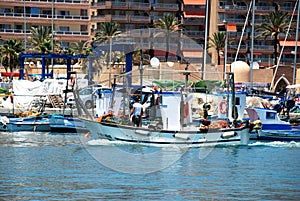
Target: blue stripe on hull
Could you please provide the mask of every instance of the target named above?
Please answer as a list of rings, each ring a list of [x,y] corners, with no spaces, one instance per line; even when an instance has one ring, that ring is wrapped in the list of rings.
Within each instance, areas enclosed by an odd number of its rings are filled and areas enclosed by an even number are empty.
[[[291,128],[291,127],[288,123],[287,125],[281,124],[263,124],[262,126],[262,130],[290,130]]]
[[[300,136],[293,137],[277,136],[259,136],[258,135],[257,140],[261,140],[276,141],[300,141]]]

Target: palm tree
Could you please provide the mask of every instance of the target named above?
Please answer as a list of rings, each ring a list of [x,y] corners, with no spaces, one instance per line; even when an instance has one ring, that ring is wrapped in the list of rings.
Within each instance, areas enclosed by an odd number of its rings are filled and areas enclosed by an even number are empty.
[[[42,53],[45,53],[45,51],[41,51],[45,48],[40,46],[45,46],[45,43],[48,43],[50,40],[50,47],[46,47],[51,49],[48,50],[52,50],[52,32],[50,28],[48,27],[42,26],[38,26],[40,27],[33,27],[31,28],[31,32],[32,36],[29,42],[30,42],[31,46],[36,50],[37,50]]]
[[[281,11],[276,10],[272,12],[267,16],[266,15],[264,22],[258,25],[258,28],[255,30],[263,32],[257,36],[263,36],[265,39],[270,36],[274,38],[273,42],[274,48],[274,64],[277,65],[278,59],[278,48],[279,42],[278,38],[280,33],[287,33],[289,26],[288,18],[289,19],[288,13],[285,13]]]
[[[115,22],[104,22],[99,25],[99,32],[96,33],[95,37],[96,37],[95,41],[98,42],[98,41],[101,42],[106,41],[120,34],[122,32],[118,30],[119,28],[119,24]]]
[[[210,44],[209,42],[208,48],[212,48],[212,47],[216,49],[218,58],[218,65],[220,65],[220,54],[223,49],[224,49],[225,45],[226,37],[226,33],[222,31],[220,32],[216,32],[212,35],[212,39],[210,36],[209,38]]]
[[[97,32],[95,36],[96,38],[94,43],[101,42],[105,42],[109,40],[110,47],[109,56],[109,61],[113,60],[111,59],[112,53],[111,49],[112,45],[112,40],[113,38],[121,33],[122,32],[118,30],[119,28],[119,24],[115,22],[104,22],[99,25],[99,32]]]
[[[112,40],[113,38],[121,33],[122,32],[118,30],[119,28],[119,24],[115,22],[104,22],[99,25],[99,33],[98,31],[95,35],[96,39],[95,38],[95,43],[100,42],[104,42],[109,40],[110,49],[109,51],[106,55],[108,62],[107,61],[108,65],[107,67],[110,69],[111,72],[111,67],[110,65],[112,61]],[[109,73],[109,81],[111,78],[111,73]]]
[[[70,48],[68,48],[68,52],[72,54],[82,54],[86,56],[90,55],[92,53],[92,49],[93,48],[89,47],[88,42],[90,41],[85,42],[81,41],[79,42],[77,42],[71,43]],[[78,59],[79,64],[82,65],[84,60],[85,59]]]
[[[84,42],[82,41],[78,42],[75,42],[70,45],[70,47],[76,55],[77,54],[82,54],[86,56],[90,55],[92,52],[92,48],[89,44],[89,41]]]
[[[166,40],[166,46],[165,59],[166,63],[168,61],[169,49],[170,37],[170,33],[173,32],[177,31],[181,29],[181,25],[173,14],[165,14],[164,17],[159,19],[154,25],[155,27],[160,29],[165,30]]]
[[[14,72],[15,67],[18,65],[19,65],[19,55],[23,50],[23,46],[21,41],[17,39],[10,39],[6,41],[5,41],[3,45],[0,48],[2,62],[3,66],[6,66],[5,69],[7,73],[9,67],[10,71],[10,72]]]
[[[51,39],[45,39],[39,44],[40,45],[36,47],[36,50],[40,52],[40,53],[47,54],[51,52],[52,50],[52,43]]]

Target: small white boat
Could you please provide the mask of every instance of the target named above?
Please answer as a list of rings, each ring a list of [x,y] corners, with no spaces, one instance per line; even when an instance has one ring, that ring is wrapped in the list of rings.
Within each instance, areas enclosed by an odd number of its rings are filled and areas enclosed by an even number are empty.
[[[79,119],[75,118],[64,117],[64,116],[56,114],[52,114],[54,115],[38,116],[34,116],[15,118],[9,118],[5,116],[1,116],[0,119],[0,131],[15,132],[25,131],[40,132],[44,132],[67,133],[85,133],[88,131],[84,124]]]
[[[273,140],[284,141],[299,141],[300,139],[300,129],[297,127],[293,127],[289,122],[281,120],[279,117],[278,113],[274,110],[262,108],[254,107],[250,107],[252,108],[245,108],[248,113],[251,122],[253,127],[252,133],[250,137],[250,139],[257,140],[270,140],[275,141]]]
[[[31,117],[13,118],[1,117],[1,122],[0,131],[17,132],[23,131],[42,132],[46,132],[50,131],[50,125],[49,120],[48,118],[33,116],[29,116]]]

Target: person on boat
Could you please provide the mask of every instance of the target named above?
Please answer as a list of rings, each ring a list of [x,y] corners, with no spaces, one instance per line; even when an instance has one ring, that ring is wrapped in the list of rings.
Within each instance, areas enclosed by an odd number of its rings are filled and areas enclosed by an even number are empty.
[[[142,120],[143,110],[142,106],[139,100],[140,99],[136,97],[135,99],[135,103],[133,105],[132,110],[130,116],[132,117],[131,119],[134,125],[138,127],[142,126],[141,125]]]

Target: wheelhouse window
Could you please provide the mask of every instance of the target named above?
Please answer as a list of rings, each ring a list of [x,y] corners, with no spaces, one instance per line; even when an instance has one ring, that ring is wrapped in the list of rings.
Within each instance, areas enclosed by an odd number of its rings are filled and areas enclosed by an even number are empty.
[[[272,112],[266,112],[266,119],[275,119],[276,115],[276,113]]]

